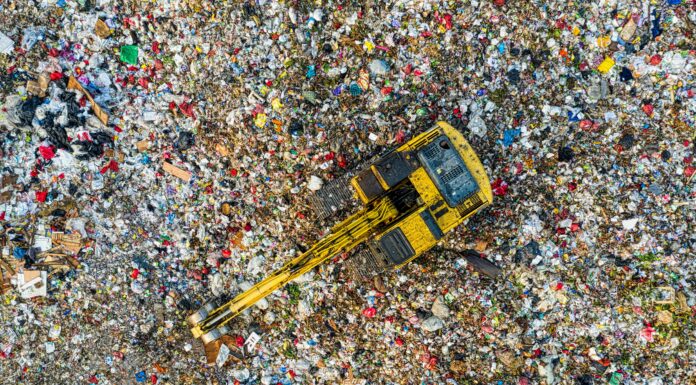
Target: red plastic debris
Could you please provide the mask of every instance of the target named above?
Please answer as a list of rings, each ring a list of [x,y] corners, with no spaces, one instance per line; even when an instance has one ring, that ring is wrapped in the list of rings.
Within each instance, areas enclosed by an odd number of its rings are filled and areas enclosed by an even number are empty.
[[[183,114],[189,117],[195,118],[195,115],[193,109],[193,105],[189,103],[183,103],[179,104],[179,108]]]
[[[35,193],[37,201],[41,202],[45,202],[46,201],[48,192],[46,191],[38,191]]]
[[[374,307],[371,307],[364,309],[362,312],[363,315],[369,318],[373,318],[376,314],[376,310]]]
[[[588,119],[585,119],[581,121],[579,125],[581,129],[586,130],[592,129],[593,123],[592,121]]]
[[[653,336],[655,332],[655,329],[648,323],[646,327],[640,332],[640,337],[644,338],[647,342],[652,342],[654,337]]]
[[[339,155],[337,158],[338,165],[340,168],[344,168],[347,166],[347,162],[344,155]]]
[[[395,138],[396,142],[400,144],[401,144],[405,141],[405,137],[406,137],[405,133],[403,130],[399,130],[396,135]]]
[[[105,174],[106,172],[110,170],[118,173],[119,169],[117,161],[111,160],[108,164],[103,167],[100,171],[101,174]]]
[[[654,106],[651,104],[647,104],[642,106],[642,110],[651,118],[654,112]]]
[[[497,178],[491,185],[494,195],[498,196],[502,196],[506,194],[508,189],[509,185],[500,178]]]
[[[692,166],[689,166],[685,169],[684,174],[687,178],[688,178],[692,177],[696,172],[696,168]]]
[[[54,153],[55,146],[40,146],[39,148],[39,152],[42,157],[47,160],[51,160],[55,155],[55,151]]]

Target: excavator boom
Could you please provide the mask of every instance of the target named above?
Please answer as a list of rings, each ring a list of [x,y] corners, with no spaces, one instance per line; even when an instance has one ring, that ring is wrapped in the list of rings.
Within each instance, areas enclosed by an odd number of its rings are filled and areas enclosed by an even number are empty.
[[[192,331],[196,338],[201,337],[205,343],[216,339],[223,334],[219,328],[223,327],[231,320],[245,310],[278,289],[328,260],[341,253],[350,251],[369,238],[372,232],[387,224],[399,214],[389,199],[382,199],[356,213],[332,228],[331,232],[305,252],[289,262],[269,276],[223,305],[218,307],[208,314],[202,309],[190,316],[188,322],[193,326]]]

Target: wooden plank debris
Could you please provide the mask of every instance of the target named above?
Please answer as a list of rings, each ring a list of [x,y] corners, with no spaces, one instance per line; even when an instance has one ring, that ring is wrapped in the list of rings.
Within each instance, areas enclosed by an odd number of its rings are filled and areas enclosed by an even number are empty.
[[[163,162],[162,166],[164,170],[164,171],[181,179],[187,182],[191,179],[192,174],[189,172],[179,168],[167,162]]]
[[[102,110],[102,108],[95,102],[93,98],[75,78],[74,76],[70,76],[67,87],[67,89],[74,89],[82,92],[92,105],[92,109],[96,117],[105,125],[107,125],[108,119],[108,114]]]
[[[80,234],[76,232],[68,234],[61,232],[54,232],[51,234],[51,238],[54,245],[58,245],[63,246],[65,250],[75,254],[79,252],[82,247],[82,238]]]

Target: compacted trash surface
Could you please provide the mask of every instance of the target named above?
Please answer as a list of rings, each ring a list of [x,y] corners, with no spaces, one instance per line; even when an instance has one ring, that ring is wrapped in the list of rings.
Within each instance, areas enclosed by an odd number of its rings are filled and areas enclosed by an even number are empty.
[[[663,385],[696,383],[696,188],[696,3],[692,0],[557,0],[369,1],[7,0],[0,3],[0,367],[1,384],[498,384]],[[310,205],[312,195],[436,123],[446,120],[464,134],[486,167],[495,202],[448,235],[439,246],[398,271],[384,273],[370,283],[352,279],[345,266],[351,255],[340,255],[265,299],[232,322],[227,345],[210,361],[184,319],[211,298],[237,294],[310,246],[348,212],[320,221]],[[487,277],[470,265],[463,250],[474,250],[503,271],[497,278]]]

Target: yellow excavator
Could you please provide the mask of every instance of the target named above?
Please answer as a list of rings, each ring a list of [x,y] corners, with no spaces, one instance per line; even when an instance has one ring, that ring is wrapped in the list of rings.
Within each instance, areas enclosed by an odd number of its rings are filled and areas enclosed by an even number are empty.
[[[444,235],[479,210],[490,204],[493,197],[488,177],[478,157],[462,134],[446,122],[438,122],[434,127],[416,136],[404,144],[388,153],[351,179],[350,183],[364,207],[332,228],[330,232],[304,252],[252,287],[225,303],[209,302],[186,319],[194,336],[208,344],[231,332],[230,321],[250,307],[273,292],[339,254],[359,249],[350,259],[355,273],[366,276],[401,267],[436,245]]]

